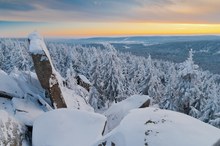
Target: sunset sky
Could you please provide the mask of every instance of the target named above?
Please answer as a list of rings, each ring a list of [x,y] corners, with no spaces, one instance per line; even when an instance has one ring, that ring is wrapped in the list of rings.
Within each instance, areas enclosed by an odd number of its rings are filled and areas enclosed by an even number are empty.
[[[38,31],[47,37],[82,37],[105,36],[115,36],[138,35],[186,35],[215,34],[220,35],[220,0],[0,0],[0,37],[26,37],[29,32],[36,30]]]

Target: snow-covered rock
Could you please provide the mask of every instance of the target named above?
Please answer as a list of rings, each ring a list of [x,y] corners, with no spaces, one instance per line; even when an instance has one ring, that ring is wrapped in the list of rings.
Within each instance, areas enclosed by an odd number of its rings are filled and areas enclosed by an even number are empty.
[[[220,130],[208,124],[202,122],[192,117],[180,113],[167,110],[163,110],[156,108],[145,108],[141,109],[134,109],[123,119],[118,127],[106,135],[98,142],[93,146],[97,146],[105,141],[107,143],[106,146],[113,146],[110,144],[114,143],[117,146],[144,146],[142,145],[149,146],[212,146],[220,137]]]
[[[14,115],[14,111],[11,101],[11,99],[4,98],[0,98],[0,110],[3,110],[7,112],[8,114],[13,116]]]
[[[36,74],[37,73],[34,73],[30,71],[15,71],[11,73],[10,72],[10,76],[15,80],[17,84],[23,92],[24,94],[35,95],[41,95],[39,96],[44,97],[44,93],[45,91],[41,86]]]
[[[33,32],[28,35],[29,42],[30,44],[29,48],[29,52],[33,54],[45,54],[46,52],[46,55],[50,55],[47,53],[49,53],[46,48],[46,46],[44,42],[43,37],[36,31]]]
[[[66,108],[67,106],[63,97],[62,91],[61,91],[60,87],[62,86],[63,82],[60,75],[55,69],[52,62],[49,51],[48,50],[42,38],[37,32],[32,32],[28,37],[28,38],[30,42],[29,46],[29,50],[31,54],[34,64],[35,70],[42,87],[48,92],[53,106],[55,107],[53,108]]]
[[[220,139],[213,145],[214,146],[220,146]]]
[[[51,110],[50,106],[49,105],[45,100],[44,95],[44,90],[41,86],[39,82],[35,73],[31,72],[23,72],[16,70],[15,70],[9,74],[11,75],[9,75],[4,72],[0,70],[0,88],[2,92],[7,95],[11,96],[10,99],[2,98],[0,98],[0,110],[4,110],[5,111],[12,116],[13,116],[20,122],[21,122],[26,125],[31,126],[33,125],[33,121],[40,115],[46,111]]]
[[[127,115],[130,110],[141,107],[144,103],[149,102],[150,105],[150,97],[146,95],[134,95],[120,102],[113,104],[104,114],[107,118],[107,122],[105,134],[106,133],[110,131],[117,126],[118,126],[122,119]]]
[[[38,117],[44,113],[43,109],[39,103],[38,104],[37,100],[34,101],[30,99],[31,98],[25,99],[13,98],[12,101],[12,106],[13,106],[16,119],[17,119],[26,125],[31,126],[33,125],[33,123],[37,118]]]
[[[64,87],[61,87],[61,89],[63,93],[65,101],[67,105],[67,108],[74,109],[89,111],[94,112],[94,109],[87,103],[85,99],[75,93],[75,91]]]
[[[24,141],[25,141],[25,137],[26,129],[24,125],[19,122],[14,118],[13,117],[8,115],[8,113],[2,110],[0,110],[0,145],[3,146],[21,146]]]
[[[92,84],[91,83],[84,75],[79,74],[76,78],[77,80],[77,84],[81,86],[87,90],[88,91],[89,91]]]
[[[90,146],[99,139],[101,138],[104,127],[106,120],[106,118],[102,115],[84,111],[77,110],[63,109],[57,109],[59,110],[54,110],[46,113],[38,118],[34,123],[32,140],[33,146]]]
[[[83,75],[80,74],[78,75],[81,80],[86,83],[90,85],[92,85],[90,81]]]
[[[0,70],[0,94],[5,94],[9,96],[16,97],[22,97],[24,94],[20,87],[18,85],[16,81],[10,76],[6,73],[4,71]]]

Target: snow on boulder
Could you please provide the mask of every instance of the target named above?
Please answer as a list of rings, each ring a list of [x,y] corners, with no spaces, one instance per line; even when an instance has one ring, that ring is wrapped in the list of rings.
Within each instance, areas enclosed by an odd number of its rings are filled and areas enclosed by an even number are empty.
[[[85,99],[75,93],[75,91],[64,87],[61,87],[61,89],[63,92],[64,98],[67,105],[67,108],[77,109],[79,110],[83,110],[87,111],[94,112],[94,109],[87,103]]]
[[[33,129],[32,142],[33,146],[90,146],[99,139],[101,138],[104,127],[106,120],[106,118],[102,115],[84,111],[77,110],[63,109],[57,109],[59,110],[54,110],[46,113],[39,117],[34,123]]]
[[[19,146],[23,145],[23,144],[25,140],[25,136],[26,130],[25,126],[20,123],[15,119],[12,117],[8,115],[8,113],[2,110],[0,110],[0,145],[3,146]]]
[[[33,126],[33,123],[37,118],[38,117],[44,113],[43,109],[37,100],[34,101],[30,99],[31,98],[25,99],[13,98],[12,101],[12,105],[14,109],[15,113],[16,120],[17,119],[19,120],[26,125],[31,126]]]
[[[48,57],[49,53],[47,49],[42,36],[36,31],[33,32],[28,35],[29,44],[30,44],[29,48],[29,52],[36,55],[37,54],[45,54],[45,52]]]
[[[81,75],[78,75],[81,80],[86,83],[90,85],[91,85],[91,83],[85,76],[80,74]]]
[[[105,133],[107,133],[117,126],[118,126],[121,120],[127,115],[130,110],[137,108],[144,107],[143,105],[148,106],[149,106],[150,102],[150,97],[146,95],[134,95],[120,102],[113,104],[104,114],[107,118],[107,122],[106,129]]]
[[[92,84],[91,83],[85,76],[80,74],[80,76],[79,74],[76,78],[77,80],[77,84],[83,87],[88,91],[89,91]]]
[[[0,110],[4,110],[5,111],[9,114],[12,115],[14,115],[14,111],[11,103],[11,99],[4,98],[0,98]]]
[[[156,108],[145,108],[141,109],[134,109],[123,119],[118,127],[103,137],[100,141],[92,146],[99,146],[102,142],[106,143],[106,146],[112,146],[113,143],[116,146],[177,146],[211,146],[219,140],[220,136],[220,129],[214,127],[208,124],[202,122],[194,118],[181,113],[171,111],[167,110],[163,110]]]
[[[22,97],[24,94],[20,87],[18,85],[16,81],[6,73],[4,71],[0,70],[0,97],[5,95],[11,97]]]
[[[22,90],[25,94],[29,94],[33,95],[37,94],[41,96],[45,96],[44,95],[45,90],[42,88],[38,79],[36,73],[35,73],[28,71],[15,71],[11,73],[10,76],[16,81],[18,85]]]

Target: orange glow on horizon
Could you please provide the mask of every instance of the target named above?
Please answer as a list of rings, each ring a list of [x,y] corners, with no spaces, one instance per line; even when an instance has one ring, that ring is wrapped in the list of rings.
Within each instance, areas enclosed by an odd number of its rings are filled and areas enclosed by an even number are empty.
[[[220,24],[190,24],[168,23],[91,23],[73,24],[69,23],[71,24],[59,24],[59,26],[50,26],[49,28],[45,28],[41,31],[44,32],[45,37],[46,36],[53,37],[55,36],[72,37],[70,36],[77,37],[102,36],[110,36],[131,35],[189,35],[216,34],[220,34]]]
[[[0,37],[25,37],[31,32],[35,30],[39,31],[44,37],[61,37],[65,38],[65,37],[69,38],[74,37],[78,38],[83,37],[88,37],[111,36],[121,36],[156,35],[220,35],[220,24],[198,24],[166,23],[146,23],[130,22],[122,23],[116,22],[106,23],[108,22],[103,23],[95,22],[97,23],[91,22],[61,22],[59,23],[49,23],[45,25],[29,26],[20,26],[15,28],[11,28],[3,30]]]

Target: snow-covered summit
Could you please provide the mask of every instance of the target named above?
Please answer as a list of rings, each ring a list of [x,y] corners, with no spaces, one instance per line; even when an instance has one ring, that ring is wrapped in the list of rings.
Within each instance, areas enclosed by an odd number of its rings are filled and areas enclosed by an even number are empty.
[[[156,108],[144,108],[140,109],[135,109],[130,112],[121,122],[119,126],[109,133],[103,137],[100,141],[92,146],[97,146],[105,141],[106,146],[112,146],[114,142],[115,146],[178,146],[212,146],[220,137],[220,130],[208,124],[202,122],[196,119],[181,113],[171,111],[167,110],[163,110]]]

